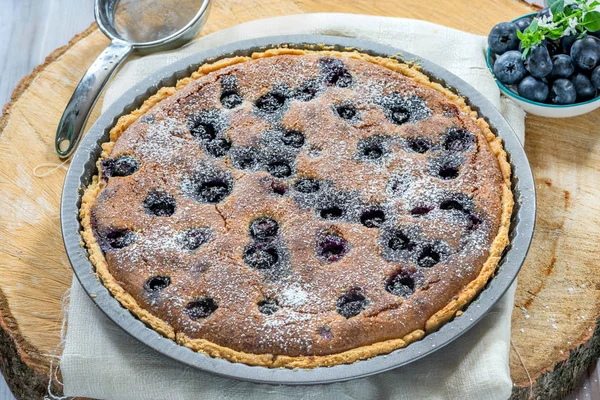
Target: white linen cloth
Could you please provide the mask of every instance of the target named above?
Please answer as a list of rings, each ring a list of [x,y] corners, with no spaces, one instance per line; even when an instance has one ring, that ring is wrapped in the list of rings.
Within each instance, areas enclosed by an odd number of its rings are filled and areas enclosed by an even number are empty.
[[[87,296],[75,278],[72,285],[65,349],[60,362],[65,395],[107,399],[209,399],[214,400],[237,399],[249,400],[290,399],[452,399],[507,400],[512,388],[508,365],[511,313],[514,301],[515,283],[504,297],[479,324],[453,343],[425,358],[406,366],[374,376],[348,382],[309,387],[293,387],[262,385],[223,378],[186,367],[159,354],[129,336],[105,317]],[[248,22],[201,38],[178,50],[130,60],[115,77],[107,90],[104,102],[105,109],[125,91],[151,73],[200,50],[243,39],[285,34],[323,34],[361,38],[397,47],[437,63],[468,82],[488,98],[503,114],[523,141],[524,135],[524,112],[508,99],[501,99],[498,88],[486,67],[484,56],[486,38],[418,20],[343,14],[326,14],[322,13],[280,17]]]

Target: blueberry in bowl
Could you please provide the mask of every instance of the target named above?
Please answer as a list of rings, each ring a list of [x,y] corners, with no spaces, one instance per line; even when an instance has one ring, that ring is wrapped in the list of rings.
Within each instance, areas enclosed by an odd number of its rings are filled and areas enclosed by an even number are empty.
[[[596,88],[586,74],[581,72],[577,72],[572,76],[571,81],[576,91],[577,97],[583,101],[591,99],[596,95]]]
[[[520,81],[517,88],[519,95],[527,99],[538,102],[544,102],[548,97],[549,91],[548,84],[542,80],[536,78],[532,76],[527,76]]]
[[[552,57],[552,69],[549,78],[553,80],[561,78],[569,78],[575,71],[575,66],[571,57],[565,54],[558,54]]]
[[[520,51],[515,50],[511,50],[499,56],[496,60],[493,70],[494,74],[498,80],[505,84],[509,85],[516,84],[524,78],[527,72],[522,59]]]
[[[591,81],[598,90],[600,90],[600,66],[599,66],[595,68],[591,75]]]
[[[571,104],[575,102],[577,97],[577,93],[574,85],[571,81],[567,79],[562,78],[558,79],[553,83],[551,91],[552,92],[551,99],[553,103],[558,104]]]
[[[531,17],[527,17],[525,18],[519,19],[514,22],[514,23],[519,31],[523,32],[531,23],[532,22],[532,18]]]
[[[600,19],[591,22],[585,14],[589,12],[585,0],[576,0],[570,4],[561,0],[537,13],[527,14],[509,22],[502,22],[491,29],[488,37],[487,64],[502,93],[514,100],[527,112],[537,115],[556,118],[573,117],[592,111],[600,106]],[[600,17],[600,5],[596,11]]]
[[[518,26],[511,22],[504,22],[495,26],[492,29],[488,37],[488,45],[495,53],[500,55],[511,50],[517,50],[520,42],[516,33]]]
[[[570,55],[576,66],[582,70],[591,70],[595,68],[600,60],[600,45],[592,36],[587,36],[580,39],[575,40],[570,51]]]
[[[553,65],[548,48],[545,45],[541,44],[531,48],[531,50],[525,58],[525,65],[527,70],[531,76],[538,78],[543,78],[550,74],[552,70]]]

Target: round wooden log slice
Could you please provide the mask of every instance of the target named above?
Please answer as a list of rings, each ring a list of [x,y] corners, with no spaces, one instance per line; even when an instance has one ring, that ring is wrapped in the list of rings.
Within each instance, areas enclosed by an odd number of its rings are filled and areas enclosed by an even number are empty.
[[[597,359],[600,347],[597,319],[600,314],[600,264],[598,257],[600,238],[600,132],[600,111],[585,116],[559,121],[529,116],[526,125],[526,149],[535,174],[538,193],[538,211],[536,232],[528,258],[520,275],[512,321],[510,364],[514,385],[513,399],[555,399],[569,392],[589,365]],[[59,224],[59,203],[65,171],[62,167],[46,177],[37,177],[33,172],[38,165],[61,162],[53,150],[55,130],[64,108],[81,76],[95,58],[109,42],[93,25],[64,47],[56,50],[17,87],[0,120],[0,301],[0,367],[16,397],[23,399],[41,398],[47,393],[51,359],[60,353],[63,296],[70,286],[72,273],[64,251]],[[418,0],[388,2],[299,0],[233,1],[215,1],[203,35],[240,23],[259,18],[307,12],[348,12],[422,19],[483,35],[495,24],[532,11],[522,1],[490,0],[482,7],[476,2],[464,0],[429,2]],[[53,379],[50,386],[55,393],[61,393],[58,381]],[[90,123],[97,119],[98,106],[90,119]],[[52,168],[37,169],[42,174]]]

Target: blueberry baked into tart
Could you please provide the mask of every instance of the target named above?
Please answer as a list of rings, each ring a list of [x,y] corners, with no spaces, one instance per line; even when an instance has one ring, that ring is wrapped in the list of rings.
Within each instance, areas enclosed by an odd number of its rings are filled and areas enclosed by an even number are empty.
[[[500,141],[461,97],[431,81],[414,66],[357,52],[307,51],[279,48],[245,57],[235,57],[205,65],[172,88],[162,88],[137,110],[119,119],[97,163],[99,172],[84,194],[80,212],[84,241],[99,278],[122,305],[157,332],[193,350],[234,362],[270,367],[307,368],[349,363],[394,351],[438,328],[461,311],[493,275],[507,243],[513,200],[510,184],[510,167]]]

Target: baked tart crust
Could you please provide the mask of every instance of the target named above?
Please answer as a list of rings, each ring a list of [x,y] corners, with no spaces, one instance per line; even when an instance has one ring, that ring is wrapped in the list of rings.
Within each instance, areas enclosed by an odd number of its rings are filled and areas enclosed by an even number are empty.
[[[302,50],[279,48],[204,64],[196,72],[148,98],[139,109],[118,119],[97,163],[99,173],[85,190],[80,211],[84,243],[100,280],[123,306],[157,332],[195,351],[234,362],[268,367],[307,368],[352,363],[401,348],[433,331],[457,315],[490,280],[507,245],[512,208],[511,170],[501,141],[461,97],[431,80],[415,66],[354,51]]]

